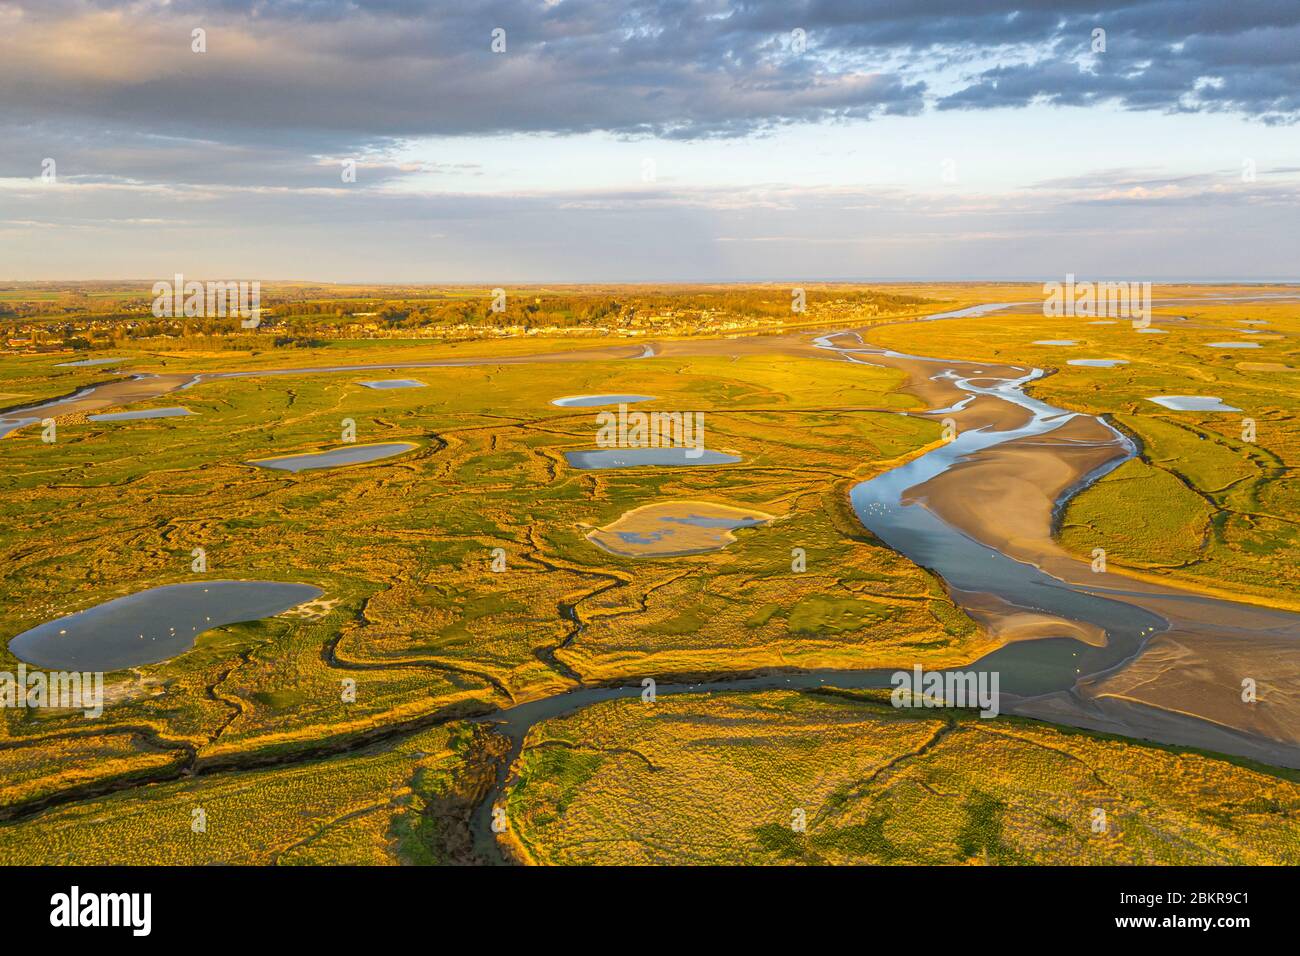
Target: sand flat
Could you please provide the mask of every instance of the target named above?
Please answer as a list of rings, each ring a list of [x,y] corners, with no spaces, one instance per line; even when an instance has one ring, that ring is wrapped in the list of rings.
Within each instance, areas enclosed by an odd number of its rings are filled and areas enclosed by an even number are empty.
[[[1060,496],[1091,471],[1126,454],[1116,436],[1090,416],[1077,416],[1044,435],[1015,439],[989,448],[906,492],[903,501],[923,501],[934,512],[975,539],[1013,556],[1040,565],[1045,555],[1058,549],[1051,536],[1053,510]],[[989,508],[992,501],[1001,502],[1001,507]]]
[[[736,541],[733,531],[739,528],[761,526],[774,520],[774,516],[758,510],[702,501],[667,501],[641,506],[625,513],[614,522],[587,532],[587,539],[609,553],[630,557],[662,557],[687,555],[719,550]]]

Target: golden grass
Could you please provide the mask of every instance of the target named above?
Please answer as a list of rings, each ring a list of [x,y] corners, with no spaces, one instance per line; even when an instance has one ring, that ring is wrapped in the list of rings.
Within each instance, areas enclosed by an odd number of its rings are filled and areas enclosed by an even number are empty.
[[[606,702],[532,728],[519,763],[519,777],[505,798],[513,848],[528,862],[538,864],[698,863],[1131,864],[1285,863],[1300,862],[1300,783],[1212,758],[1051,728],[1030,721],[921,710],[895,710],[884,696],[773,691],[661,697],[651,705],[634,698]],[[799,812],[807,823],[805,833],[794,828]]]

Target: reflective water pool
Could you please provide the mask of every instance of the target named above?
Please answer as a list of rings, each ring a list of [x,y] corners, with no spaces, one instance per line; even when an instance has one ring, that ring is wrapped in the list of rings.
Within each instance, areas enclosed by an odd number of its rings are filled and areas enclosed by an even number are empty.
[[[49,669],[105,672],[167,660],[192,648],[199,634],[221,626],[273,616],[323,595],[322,589],[306,584],[251,581],[209,581],[161,586],[118,598],[46,623],[17,635],[8,644],[9,651],[24,662]]]
[[[350,445],[326,451],[252,460],[245,463],[263,468],[298,472],[306,470],[333,468],[368,463],[402,454],[419,447],[413,443],[399,442],[362,445]]]

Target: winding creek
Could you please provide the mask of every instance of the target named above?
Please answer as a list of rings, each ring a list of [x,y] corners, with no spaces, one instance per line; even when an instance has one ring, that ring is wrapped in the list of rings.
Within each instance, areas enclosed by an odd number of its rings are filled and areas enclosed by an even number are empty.
[[[1300,749],[1272,742],[1259,746],[1246,735],[1182,713],[1144,722],[1129,713],[1118,718],[1088,712],[1099,708],[1077,695],[1080,683],[1120,668],[1138,655],[1151,637],[1169,628],[1166,617],[1120,596],[1138,593],[1079,586],[988,546],[958,529],[909,492],[996,447],[1019,440],[1042,439],[1080,417],[1095,423],[1106,437],[1094,440],[1104,459],[1056,502],[1057,512],[1070,497],[1138,453],[1134,443],[1102,419],[1060,409],[1026,394],[1023,388],[1044,376],[1044,370],[1011,368],[1008,378],[991,373],[978,363],[927,358],[871,347],[857,333],[843,332],[818,336],[813,345],[848,361],[877,366],[903,362],[937,367],[933,378],[946,380],[967,396],[952,406],[920,414],[958,413],[982,397],[1009,404],[1027,414],[1022,424],[1001,428],[986,426],[962,431],[953,440],[851,489],[851,504],[863,525],[891,548],[943,577],[959,605],[973,595],[992,596],[1004,611],[1015,608],[1047,619],[1042,636],[1006,643],[962,670],[998,673],[1002,710],[1098,729],[1119,730],[1110,721],[1129,717],[1132,735],[1175,744],[1200,744],[1289,766],[1300,766]],[[527,732],[538,723],[617,697],[639,697],[641,687],[585,687],[558,696],[527,702],[484,718],[510,739],[509,753],[499,765],[493,789],[474,812],[471,823],[476,850],[482,858],[507,862],[492,826],[501,795],[511,783]],[[822,688],[877,689],[889,687],[894,668],[855,670],[821,670],[725,677],[698,683],[657,683],[655,696],[708,692]],[[1105,635],[1101,644],[1052,633],[1051,619],[1089,625]],[[930,316],[925,321],[981,315],[1023,303],[992,303]],[[1067,697],[1074,711],[1058,704],[1045,715],[1034,703]],[[1195,601],[1214,601],[1200,596],[1180,595]],[[1290,632],[1300,638],[1295,618]],[[576,634],[583,627],[575,612]]]
[[[1094,465],[1055,500],[1054,508],[1139,452],[1132,442],[1101,418],[1057,408],[1026,393],[1025,387],[1045,376],[1043,370],[920,357],[870,346],[855,332],[831,332],[814,339],[811,350],[829,360],[933,371],[931,379],[962,393],[959,402],[921,415],[963,415],[981,407],[998,409],[1004,420],[964,427],[953,439],[851,489],[851,505],[864,526],[888,546],[943,578],[959,605],[1021,612],[1040,622],[1034,635],[1005,643],[965,669],[999,673],[1002,711],[1180,745],[1195,745],[1291,767],[1300,766],[1300,747],[1194,714],[1090,696],[1080,690],[1135,661],[1155,636],[1170,631],[1177,615],[1164,609],[1185,605],[1192,616],[1254,615],[1268,633],[1290,641],[1300,637],[1300,615],[1253,609],[1224,600],[1111,575],[1105,585],[1086,585],[1054,566],[1015,557],[957,526],[919,490],[1004,451],[1012,443],[1055,443],[1066,454],[1087,453]],[[615,697],[640,697],[640,680],[630,686],[584,686],[550,697],[528,701],[471,719],[490,723],[510,739],[510,753],[497,766],[495,785],[470,818],[474,844],[482,859],[504,859],[492,826],[494,809],[508,784],[528,730],[539,723]],[[710,676],[708,682],[659,682],[657,696],[724,690],[811,689],[827,686],[851,689],[888,687],[892,668]],[[326,368],[154,377],[158,394],[217,378],[474,364],[471,360]],[[928,316],[926,321],[982,314],[1024,303],[992,303]],[[585,627],[574,607],[562,606],[559,611],[574,625],[567,646]],[[995,522],[1010,505],[994,499],[979,504]],[[94,401],[110,384],[80,391],[74,399]],[[11,416],[59,408],[59,399]],[[581,360],[581,353],[546,360]]]
[[[996,596],[1014,608],[1097,625],[1109,638],[1103,646],[1094,646],[1074,638],[1047,638],[1009,643],[977,662],[972,669],[999,671],[1001,691],[1019,698],[1070,689],[1080,676],[1097,674],[1132,657],[1144,638],[1165,623],[1157,615],[1118,601],[1089,594],[1025,562],[1015,560],[965,534],[942,519],[922,501],[909,499],[906,493],[998,444],[1048,434],[1078,416],[1026,395],[1022,388],[1044,374],[1034,368],[1015,378],[1001,379],[980,371],[963,375],[950,366],[940,373],[971,398],[992,397],[1023,409],[1029,416],[1023,425],[997,430],[987,427],[962,431],[954,439],[898,467],[852,488],[851,503],[860,521],[882,541],[917,564],[935,571],[956,591]],[[1088,477],[1085,487],[1137,453],[1130,440],[1101,420],[1116,454]],[[851,355],[866,351],[878,360],[896,358],[925,362],[949,363],[885,350],[834,345],[835,335],[817,339],[818,347]]]

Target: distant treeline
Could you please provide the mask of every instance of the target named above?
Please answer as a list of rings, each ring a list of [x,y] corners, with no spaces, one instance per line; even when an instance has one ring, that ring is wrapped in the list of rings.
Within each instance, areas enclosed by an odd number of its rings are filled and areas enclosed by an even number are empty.
[[[706,313],[753,318],[790,318],[792,290],[765,287],[712,290],[670,290],[622,295],[577,292],[539,293],[527,290],[505,293],[503,310],[494,310],[494,296],[488,291],[478,296],[437,299],[316,300],[278,304],[272,314],[279,318],[326,316],[345,321],[359,315],[380,325],[408,328],[465,325],[480,327],[590,327],[615,326],[658,316],[700,316]],[[828,301],[839,301],[877,313],[899,312],[926,302],[920,297],[865,290],[811,289],[805,294],[809,308]]]
[[[300,287],[262,288],[263,326],[277,328],[297,341],[319,329],[323,332],[360,324],[392,329],[414,329],[463,326],[486,329],[521,328],[614,328],[679,323],[705,326],[726,322],[799,318],[792,308],[793,288],[770,286],[643,287],[505,290],[503,295],[492,289],[423,290],[334,290]],[[47,333],[67,339],[83,336],[137,339],[196,335],[226,336],[239,334],[238,321],[231,318],[157,318],[151,313],[151,297],[128,288],[90,294],[81,290],[43,291],[24,296],[21,290],[0,290],[0,318],[34,322]],[[866,315],[892,315],[927,303],[923,298],[866,288],[822,286],[805,290],[806,311],[814,314],[829,303]]]

